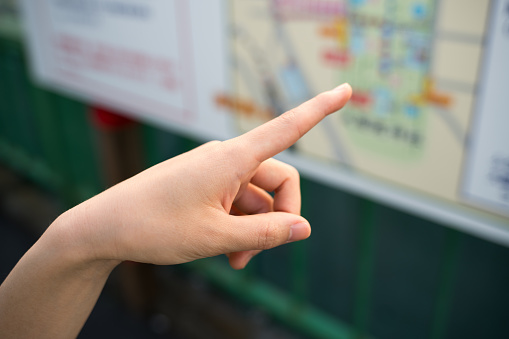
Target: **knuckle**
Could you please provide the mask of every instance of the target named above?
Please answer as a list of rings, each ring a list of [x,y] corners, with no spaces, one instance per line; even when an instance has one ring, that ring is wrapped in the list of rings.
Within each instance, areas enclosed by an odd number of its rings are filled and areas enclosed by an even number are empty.
[[[264,228],[260,232],[258,242],[258,248],[263,250],[270,249],[278,245],[278,241],[280,230],[279,225],[271,221],[266,224]]]
[[[284,180],[280,185],[280,187],[286,183],[294,184],[300,182],[300,175],[297,169],[294,167],[290,165],[285,163],[281,163],[281,167],[284,171]]]
[[[297,118],[298,114],[297,108],[293,108],[281,115],[279,118],[280,123],[286,127],[290,127],[289,128],[288,130],[293,130],[291,129],[296,128],[296,132],[298,133],[299,138],[302,137],[303,133],[300,129]]]
[[[236,160],[235,156],[237,152],[230,144],[224,141],[219,141],[215,140],[209,142],[205,144],[206,148],[204,148],[205,156],[211,159],[217,160],[221,163],[225,164],[232,160]]]
[[[238,161],[240,155],[244,155],[248,152],[243,148],[246,148],[246,145],[238,140],[234,139],[224,141],[220,142],[219,141],[220,145],[219,146],[221,151],[224,156],[225,160],[231,160]]]
[[[271,161],[271,162],[275,168],[277,168],[283,172],[286,178],[294,180],[298,180],[300,179],[300,175],[298,170],[293,166],[284,162],[272,158],[266,161]]]
[[[292,108],[280,116],[282,122],[288,123],[292,123],[295,121],[296,117],[296,108]]]
[[[290,179],[297,180],[297,182],[300,178],[300,175],[298,171],[295,167],[292,166],[287,164],[288,171],[288,175]]]

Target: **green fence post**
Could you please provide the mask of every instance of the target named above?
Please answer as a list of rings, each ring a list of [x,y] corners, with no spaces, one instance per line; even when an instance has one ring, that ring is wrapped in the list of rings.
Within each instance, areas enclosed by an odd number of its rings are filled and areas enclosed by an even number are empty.
[[[63,187],[64,182],[61,173],[64,163],[63,154],[59,149],[61,144],[58,138],[58,125],[55,118],[54,108],[51,101],[51,95],[47,92],[31,84],[31,89],[34,105],[34,117],[39,138],[41,150],[41,156],[46,165],[52,173],[52,180],[46,184],[53,190],[60,193]]]
[[[58,102],[59,116],[62,122],[63,135],[66,141],[66,147],[65,152],[70,162],[69,171],[70,185],[72,185],[73,197],[73,203],[81,202],[99,192],[102,188],[101,180],[99,174],[95,145],[92,141],[92,135],[90,123],[86,106],[83,104],[67,98],[60,97]]]
[[[8,88],[9,84],[7,80],[7,63],[5,51],[6,50],[5,43],[1,38],[0,40],[0,79],[2,79],[0,82],[0,140],[4,143],[6,143],[8,138],[7,137],[9,120],[8,119],[10,108],[7,101],[8,99]]]
[[[163,160],[159,150],[159,146],[157,140],[157,132],[155,128],[150,125],[144,124],[141,126],[142,132],[142,138],[144,146],[143,149],[145,164],[144,164],[146,168],[150,167],[155,165]]]
[[[357,265],[356,284],[354,311],[355,338],[364,338],[368,337],[367,332],[371,308],[371,295],[374,261],[375,239],[375,211],[374,213],[375,205],[372,201],[362,199],[360,207],[360,233],[358,259]]]
[[[11,117],[16,123],[16,133],[20,140],[19,144],[27,158],[35,157],[40,149],[34,132],[33,115],[33,102],[29,88],[24,59],[23,51],[21,46],[13,43],[10,49],[10,65],[9,70],[12,72],[10,81],[11,85],[11,93],[16,113]]]
[[[4,120],[6,124],[4,128],[5,136],[10,146],[13,147],[22,145],[22,143],[27,141],[23,139],[19,130],[20,120],[18,101],[16,100],[17,94],[15,89],[16,83],[15,78],[16,76],[15,71],[13,49],[13,43],[4,42],[4,46],[2,54],[1,72],[4,78],[1,80],[7,85],[4,85],[5,95],[2,99],[7,109],[7,115]]]
[[[454,289],[454,285],[458,263],[460,255],[461,235],[458,231],[449,228],[445,229],[446,235],[443,248],[443,258],[439,270],[439,282],[437,294],[434,311],[432,319],[430,338],[435,339],[445,338],[446,336],[447,325],[449,318],[450,310]]]

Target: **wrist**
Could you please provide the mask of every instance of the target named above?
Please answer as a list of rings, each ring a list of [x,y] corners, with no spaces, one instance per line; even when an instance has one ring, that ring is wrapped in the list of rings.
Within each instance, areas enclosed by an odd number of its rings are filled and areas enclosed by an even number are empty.
[[[86,214],[76,207],[65,212],[56,219],[50,226],[39,241],[41,246],[47,249],[57,256],[62,263],[78,270],[96,271],[100,274],[104,274],[108,275],[121,261],[108,254],[105,243],[106,241],[95,231]]]
[[[86,239],[80,231],[80,221],[67,212],[54,221],[41,237],[20,260],[0,287],[0,332],[10,338],[67,338],[76,337],[97,300],[108,277],[119,261],[99,258],[96,251],[89,244],[91,239]]]

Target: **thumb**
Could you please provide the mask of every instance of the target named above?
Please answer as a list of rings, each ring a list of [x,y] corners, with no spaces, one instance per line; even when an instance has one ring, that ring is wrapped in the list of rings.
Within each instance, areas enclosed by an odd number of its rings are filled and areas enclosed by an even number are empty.
[[[237,251],[254,250],[263,250],[272,248],[287,243],[305,239],[309,237],[311,232],[311,228],[308,221],[300,216],[294,214],[281,212],[270,212],[261,214],[238,216],[232,216],[234,226],[232,232],[235,232],[236,244],[231,244],[233,248],[231,252]]]

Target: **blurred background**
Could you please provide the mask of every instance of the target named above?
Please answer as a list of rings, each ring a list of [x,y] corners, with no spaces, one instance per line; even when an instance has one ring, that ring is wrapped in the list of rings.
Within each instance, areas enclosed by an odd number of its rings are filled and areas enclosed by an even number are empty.
[[[409,338],[509,338],[509,249],[504,245],[462,232],[461,227],[437,222],[433,215],[416,215],[396,206],[339,188],[310,176],[302,175],[303,214],[314,227],[313,236],[306,241],[263,252],[243,272],[230,269],[224,257],[212,258],[174,267],[160,267],[125,262],[112,274],[97,305],[79,338],[375,338],[386,339]],[[73,95],[74,87],[68,91],[34,80],[29,46],[16,0],[0,0],[0,280],[4,279],[21,256],[61,212],[152,165],[198,146],[204,138],[159,124],[157,119],[141,120],[139,112],[119,113],[118,106]],[[239,130],[248,129],[255,123],[246,113],[260,112],[256,119],[267,119],[285,109],[270,79],[265,83],[270,110],[257,109],[221,93],[214,98],[216,105],[240,112],[236,119]],[[345,119],[355,125],[365,99],[361,95],[353,99],[357,104]],[[293,99],[308,96],[311,92],[302,87],[290,89],[285,104],[293,104]],[[428,99],[439,105],[447,105],[449,99],[427,87]],[[338,13],[342,1],[330,1],[319,10]],[[240,45],[248,45],[255,49],[238,29],[234,34]],[[305,1],[279,1],[284,6],[304,7]],[[425,13],[426,6],[413,7],[415,21]],[[340,55],[325,53],[332,63],[343,63]],[[289,72],[293,84],[300,82],[298,72]],[[89,5],[95,1],[69,1],[60,3]],[[406,114],[416,114],[416,105],[406,109]],[[349,6],[360,6],[364,1],[350,1]],[[289,17],[297,13],[287,7],[285,12]],[[25,6],[35,6],[33,2],[25,1]],[[239,83],[239,94],[246,89]],[[308,142],[301,149],[312,148]],[[383,1],[372,1],[375,7]],[[329,34],[326,26],[321,33]]]

